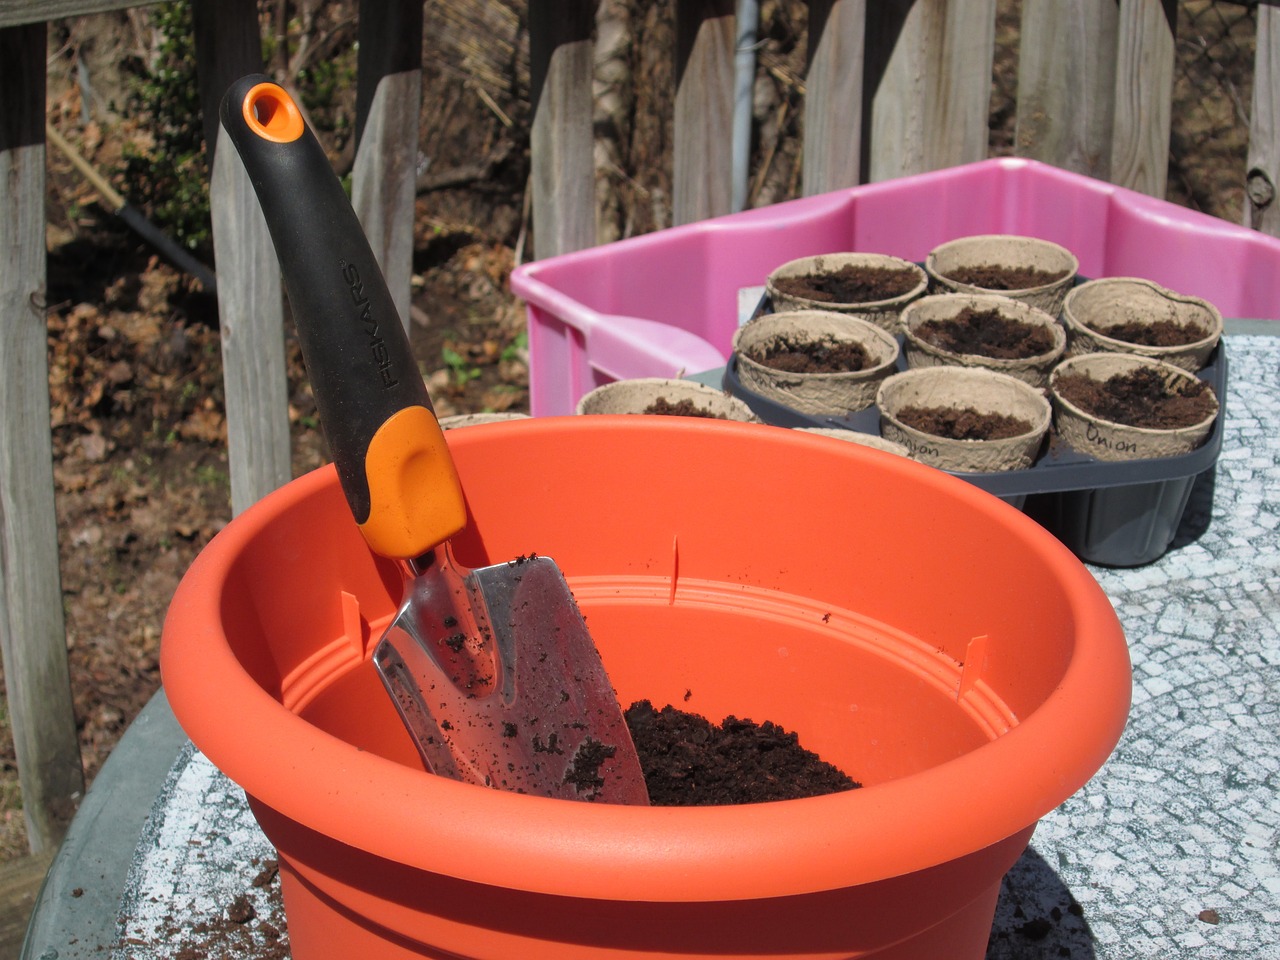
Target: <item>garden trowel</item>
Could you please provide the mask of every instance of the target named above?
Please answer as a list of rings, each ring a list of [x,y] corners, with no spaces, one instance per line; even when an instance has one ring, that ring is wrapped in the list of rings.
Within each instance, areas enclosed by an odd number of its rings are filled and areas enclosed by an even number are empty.
[[[473,570],[456,563],[446,542],[468,524],[465,499],[452,459],[386,284],[362,228],[327,158],[288,92],[263,75],[234,82],[221,103],[221,118],[256,190],[279,258],[317,406],[348,504],[371,549],[402,564],[406,576],[402,606],[373,651],[373,663],[429,769],[439,775],[505,790],[562,798],[647,805],[648,797],[636,752],[608,676],[562,573],[550,558],[532,555]]]

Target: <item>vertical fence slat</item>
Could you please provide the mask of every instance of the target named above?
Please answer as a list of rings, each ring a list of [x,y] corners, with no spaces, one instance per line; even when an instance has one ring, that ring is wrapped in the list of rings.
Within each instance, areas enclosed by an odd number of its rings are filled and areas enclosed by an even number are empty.
[[[1116,82],[1117,6],[1115,0],[1024,0],[1020,27],[1015,153],[1100,179],[1109,179]]]
[[[987,152],[987,120],[994,49],[995,0],[972,0],[963,4],[938,0],[890,0],[868,6],[867,50],[871,115],[866,168],[872,182],[984,159]]]
[[[867,6],[867,0],[811,0],[804,123],[802,190],[806,196],[857,185],[861,178],[861,149],[863,114],[863,85]]]
[[[420,0],[362,0],[359,12],[358,92],[357,99],[357,145],[352,183],[352,203],[370,241],[406,330],[411,328],[409,316],[419,119],[422,102],[422,52],[423,6]]]
[[[207,147],[212,151],[210,187],[226,403],[232,509],[237,514],[291,478],[290,446],[281,285],[278,263],[262,213],[240,159],[218,122],[218,103],[233,80],[262,69],[260,34],[254,0],[197,0],[193,3],[199,79]]]
[[[46,280],[45,219],[45,25],[40,24],[0,29],[0,269],[0,531],[0,652],[3,657],[8,712],[15,745],[29,845],[34,853],[55,848],[63,836],[84,785],[71,696],[61,591],[52,465],[45,310]]]
[[[1250,131],[1244,211],[1244,224],[1280,238],[1280,201],[1277,197],[1277,185],[1280,181],[1280,10],[1271,5],[1259,4],[1256,10],[1257,21],[1255,67],[1251,108]]]
[[[676,0],[676,91],[674,111],[673,158],[673,221],[682,224],[729,213],[732,208],[732,148],[735,41],[734,0]]]
[[[1164,199],[1166,192],[1171,125],[1176,26],[1176,3],[1172,0],[1121,0],[1117,30],[1117,51],[1113,145],[1109,178],[1113,183]]]
[[[531,157],[533,244],[536,256],[541,259],[594,246],[596,225],[592,119],[593,115],[592,83],[594,47],[592,41],[595,3],[588,0],[529,0],[532,121],[531,130]]]

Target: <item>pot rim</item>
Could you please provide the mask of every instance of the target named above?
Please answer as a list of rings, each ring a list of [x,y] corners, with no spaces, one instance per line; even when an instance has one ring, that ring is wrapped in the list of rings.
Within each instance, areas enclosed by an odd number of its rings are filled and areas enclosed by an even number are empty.
[[[1051,426],[1052,408],[1042,391],[1017,378],[993,369],[974,366],[946,366],[917,367],[900,372],[882,383],[877,393],[876,404],[882,415],[892,420],[895,425],[906,432],[934,440],[945,439],[919,430],[901,422],[891,408],[887,407],[883,401],[884,393],[912,380],[945,378],[954,380],[989,381],[993,376],[1019,385],[1011,388],[1029,398],[1043,401],[1043,405],[1036,403],[1036,419],[1031,429],[1021,434],[997,440],[956,440],[951,442],[962,444],[995,443],[1017,444],[1044,434]]]
[[[972,357],[992,369],[1002,371],[1006,369],[1043,366],[1055,362],[1066,349],[1066,331],[1062,324],[1045,311],[1031,304],[1000,294],[967,292],[930,295],[919,299],[905,307],[900,318],[900,324],[904,337],[913,347],[937,357],[946,359]],[[912,323],[924,307],[943,304],[957,304],[960,309],[976,303],[987,304],[1002,310],[1016,322],[1050,328],[1054,346],[1042,353],[1022,358],[998,358],[983,354],[961,353],[945,349],[919,336]]]
[[[1209,385],[1210,396],[1214,398],[1214,411],[1205,418],[1193,424],[1163,429],[1131,425],[1108,419],[1081,407],[1061,395],[1057,387],[1057,382],[1060,376],[1073,372],[1075,367],[1084,366],[1101,358],[1134,369],[1141,367],[1152,367],[1181,379],[1204,382],[1185,369],[1164,361],[1138,354],[1099,352],[1078,355],[1064,360],[1051,372],[1049,386],[1053,402],[1072,414],[1084,420],[1090,420],[1142,436],[1158,437],[1181,433],[1192,434],[1204,431],[1214,423],[1221,411],[1221,400]]]
[[[847,328],[848,340],[860,342],[870,339],[880,344],[887,356],[874,366],[859,370],[804,373],[785,373],[786,379],[794,378],[812,383],[867,380],[876,378],[895,365],[899,357],[900,349],[897,338],[875,323],[852,314],[844,314],[821,310],[786,310],[762,315],[737,328],[732,336],[731,349],[740,364],[747,364],[772,376],[781,376],[782,372],[752,359],[741,351],[742,340],[750,334],[766,327],[774,322],[783,322],[797,318],[827,319],[838,326]],[[853,336],[855,330],[859,336]]]
[[[480,883],[583,898],[683,901],[760,898],[839,888],[902,875],[967,855],[1025,829],[1076,791],[1109,757],[1127,718],[1131,687],[1128,651],[1118,619],[1094,578],[1066,547],[1016,510],[963,481],[901,457],[786,430],[764,430],[742,423],[604,415],[531,419],[450,434],[450,446],[497,443],[514,432],[588,444],[607,433],[659,430],[692,445],[714,438],[761,445],[761,463],[805,452],[851,469],[882,471],[924,496],[940,496],[1009,530],[1055,574],[1076,626],[1071,657],[1053,694],[1011,730],[966,754],[918,773],[850,792],[780,803],[704,808],[644,808],[587,804],[499,792],[426,774],[340,740],[293,714],[249,676],[220,631],[220,605],[237,559],[275,518],[321,497],[338,497],[333,465],[313,471],[273,492],[229,523],[197,557],[175,593],[166,622],[161,657],[164,682],[175,715],[202,752],[256,801],[342,842],[382,858]],[[316,769],[340,772],[316,804]],[[989,802],[989,791],[1002,782],[1018,788],[1001,802]],[[511,863],[537,864],[513,878]],[[390,807],[414,811],[414,815],[382,816]],[[680,870],[671,868],[671,851],[680,851]],[[274,749],[244,749],[269,742]]]
[[[1220,341],[1224,326],[1224,320],[1220,310],[1210,301],[1191,295],[1179,293],[1149,279],[1137,277],[1102,277],[1085,282],[1071,289],[1064,300],[1062,312],[1063,323],[1075,332],[1085,334],[1118,353],[1132,354],[1157,358],[1196,353]],[[1153,290],[1166,299],[1183,303],[1190,303],[1205,308],[1211,317],[1210,332],[1203,338],[1183,344],[1161,346],[1141,344],[1113,337],[1076,317],[1072,309],[1075,302],[1104,286],[1118,286],[1125,284],[1143,286]]]
[[[1001,293],[1005,295],[1016,294],[1019,299],[1046,292],[1072,283],[1079,270],[1079,260],[1073,252],[1064,246],[1046,238],[1016,234],[979,234],[958,237],[940,244],[933,248],[926,257],[924,268],[928,275],[958,290],[969,292],[984,292]],[[1031,242],[1064,255],[1071,271],[1069,275],[1046,284],[1009,291],[997,291],[958,281],[937,270],[936,261],[940,251],[947,251],[976,242],[988,242],[1005,241]]]
[[[804,271],[812,272],[821,261],[832,261],[841,265],[849,263],[868,263],[910,270],[917,276],[917,283],[909,291],[891,298],[875,301],[822,301],[786,294],[786,298],[797,303],[812,305],[809,309],[846,312],[856,312],[862,310],[876,312],[895,307],[918,297],[928,289],[929,276],[920,264],[892,255],[873,251],[837,251],[832,253],[815,254],[793,259],[773,268],[766,277],[766,290],[772,300],[777,296],[775,278],[779,276],[804,275]]]

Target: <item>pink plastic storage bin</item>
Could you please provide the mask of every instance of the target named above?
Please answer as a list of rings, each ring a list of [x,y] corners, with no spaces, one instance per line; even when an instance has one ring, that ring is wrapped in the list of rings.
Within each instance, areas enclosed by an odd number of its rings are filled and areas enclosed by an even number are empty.
[[[1001,158],[820,195],[678,227],[521,266],[511,273],[511,289],[527,303],[531,365],[531,410],[534,415],[570,414],[581,395],[610,380],[702,372],[725,364],[738,318],[738,290],[763,285],[768,272],[785,261],[807,255],[844,250],[882,252],[920,262],[938,243],[969,234],[1008,233],[1042,237],[1064,245],[1078,256],[1083,277],[1141,276],[1214,302],[1226,317],[1280,319],[1280,240],[1136,192],[1030,160]]]

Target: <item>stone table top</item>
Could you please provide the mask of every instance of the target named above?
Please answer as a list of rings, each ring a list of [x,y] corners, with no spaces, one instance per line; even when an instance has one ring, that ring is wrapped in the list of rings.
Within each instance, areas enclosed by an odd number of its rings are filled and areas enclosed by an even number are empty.
[[[1280,960],[1280,548],[1280,338],[1246,322],[1230,327],[1227,420],[1216,472],[1198,482],[1172,548],[1155,563],[1133,569],[1090,568],[1113,602],[1129,640],[1134,670],[1133,704],[1126,732],[1108,763],[1084,788],[1041,820],[1029,849],[1004,879],[987,960],[1242,958]],[[24,948],[24,960],[67,960],[89,956],[128,960],[173,957],[178,943],[206,956],[231,943],[239,957],[289,957],[273,867],[274,851],[258,829],[241,792],[183,739],[161,697],[140,717],[144,746],[118,748],[90,793],[50,873]],[[129,750],[146,750],[152,778],[141,784]]]

